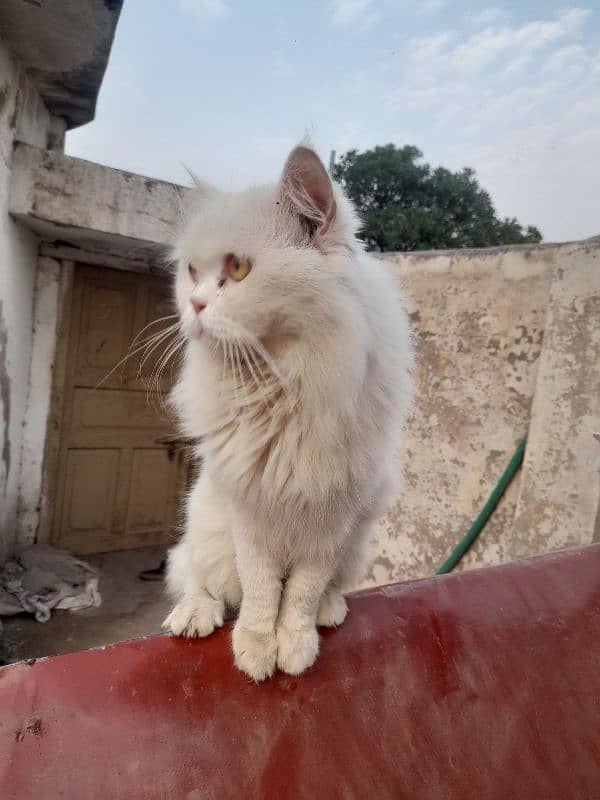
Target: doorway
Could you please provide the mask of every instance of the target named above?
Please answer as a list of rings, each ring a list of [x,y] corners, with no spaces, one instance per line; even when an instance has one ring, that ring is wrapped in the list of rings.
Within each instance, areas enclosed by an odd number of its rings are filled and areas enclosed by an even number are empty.
[[[73,284],[70,328],[65,372],[64,397],[54,510],[51,528],[51,542],[57,546],[79,554],[119,550],[167,543],[174,540],[178,522],[178,504],[187,482],[188,462],[185,451],[172,446],[177,441],[175,423],[164,406],[164,399],[176,376],[176,370],[171,363],[163,372],[154,392],[148,389],[169,337],[141,364],[143,352],[125,359],[135,338],[146,325],[175,312],[167,278],[76,264]],[[172,319],[150,325],[141,338],[165,328]]]

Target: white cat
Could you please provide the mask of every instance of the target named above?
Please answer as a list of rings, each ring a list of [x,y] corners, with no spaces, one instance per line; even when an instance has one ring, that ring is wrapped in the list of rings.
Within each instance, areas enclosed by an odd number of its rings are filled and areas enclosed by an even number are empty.
[[[169,554],[167,581],[177,603],[163,625],[177,635],[206,636],[223,623],[225,608],[241,607],[233,633],[235,665],[259,682],[272,674],[275,668],[297,675],[314,663],[320,645],[316,625],[341,625],[348,609],[342,592],[360,577],[361,554],[372,523],[383,511],[395,477],[394,455],[411,397],[411,343],[408,321],[398,287],[384,265],[365,254],[355,237],[356,220],[349,203],[332,183],[318,156],[307,146],[299,146],[290,153],[279,184],[234,194],[221,193],[198,183],[199,204],[178,240],[176,294],[186,346],[184,365],[173,396],[186,436],[203,437],[197,453],[202,459],[202,472],[188,498],[185,535]]]

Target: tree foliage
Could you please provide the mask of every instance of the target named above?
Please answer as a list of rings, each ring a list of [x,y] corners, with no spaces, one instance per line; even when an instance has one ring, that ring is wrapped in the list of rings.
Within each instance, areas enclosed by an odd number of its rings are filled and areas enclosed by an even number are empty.
[[[498,218],[488,192],[480,187],[473,170],[467,167],[456,173],[442,167],[434,168],[422,161],[422,152],[416,147],[408,145],[399,147],[389,144],[363,152],[349,150],[333,166],[333,176],[343,187],[356,206],[362,221],[361,236],[370,250],[399,251],[480,247],[541,241],[541,232],[534,226],[523,227],[515,218]]]

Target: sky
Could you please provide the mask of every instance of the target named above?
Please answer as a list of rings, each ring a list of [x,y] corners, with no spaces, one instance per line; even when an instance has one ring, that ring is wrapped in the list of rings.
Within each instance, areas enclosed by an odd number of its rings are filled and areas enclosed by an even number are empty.
[[[455,169],[474,167],[482,186],[489,191],[499,213],[539,227],[546,241],[572,240],[600,234],[600,2],[592,0],[581,6],[534,0],[494,4],[448,0],[309,0],[298,2],[264,0],[125,0],[94,122],[68,133],[66,151],[72,155],[151,176],[190,185],[184,165],[225,190],[277,179],[289,150],[308,133],[325,162],[331,151],[364,150],[379,144],[417,145],[428,163]]]

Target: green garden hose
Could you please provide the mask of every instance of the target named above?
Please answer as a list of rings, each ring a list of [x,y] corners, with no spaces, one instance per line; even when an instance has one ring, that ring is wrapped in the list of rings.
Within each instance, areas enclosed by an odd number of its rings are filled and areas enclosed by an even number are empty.
[[[445,574],[452,571],[475,541],[485,526],[497,505],[519,468],[523,460],[527,438],[526,436],[520,442],[507,467],[488,499],[483,508],[465,535],[436,573],[438,575]]]

